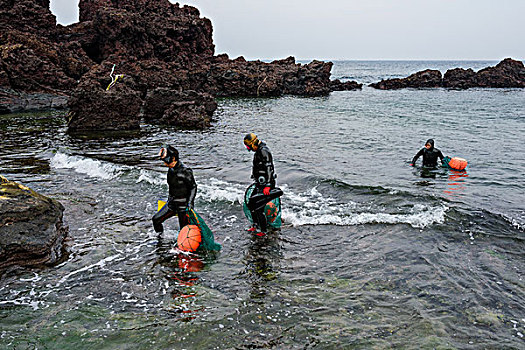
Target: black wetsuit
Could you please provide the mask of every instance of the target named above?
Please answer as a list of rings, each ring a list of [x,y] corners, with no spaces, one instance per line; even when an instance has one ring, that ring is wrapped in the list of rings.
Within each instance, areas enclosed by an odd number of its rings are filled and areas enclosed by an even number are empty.
[[[252,177],[255,181],[255,188],[250,197],[262,193],[265,187],[275,188],[275,175],[272,155],[268,147],[264,142],[260,142],[254,156],[252,172]],[[266,217],[263,208],[251,211],[252,218],[257,226],[264,232],[267,230],[267,226]]]
[[[164,231],[162,223],[167,219],[175,215],[178,215],[179,223],[180,228],[181,228],[189,224],[189,219],[186,210],[188,207],[193,208],[197,189],[197,185],[194,178],[192,170],[184,165],[181,161],[178,161],[175,167],[169,169],[167,175],[167,180],[169,187],[169,196],[167,204],[159,211],[152,218],[155,231],[159,233]]]
[[[437,160],[439,157],[442,161],[444,157],[442,153],[439,149],[434,148],[434,141],[433,139],[429,139],[426,143],[431,145],[431,149],[424,148],[419,151],[415,156],[412,161],[412,165],[416,165],[415,164],[417,160],[420,156],[423,156],[423,166],[428,167],[436,167],[438,163],[437,164]]]

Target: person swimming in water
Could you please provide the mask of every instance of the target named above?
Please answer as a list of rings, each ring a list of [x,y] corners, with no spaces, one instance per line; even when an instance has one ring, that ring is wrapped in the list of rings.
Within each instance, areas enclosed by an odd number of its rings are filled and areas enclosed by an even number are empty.
[[[440,150],[434,147],[434,139],[430,139],[425,142],[425,147],[420,150],[415,156],[412,160],[411,166],[415,166],[416,162],[420,156],[423,156],[423,167],[436,167],[438,163],[437,162],[438,157],[442,162],[444,157]]]

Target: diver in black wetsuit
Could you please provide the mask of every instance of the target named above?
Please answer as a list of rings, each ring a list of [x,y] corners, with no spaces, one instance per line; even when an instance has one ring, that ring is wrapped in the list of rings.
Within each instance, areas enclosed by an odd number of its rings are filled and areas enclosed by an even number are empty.
[[[250,197],[249,203],[254,196],[262,193],[266,196],[270,196],[270,191],[275,188],[276,184],[275,180],[276,176],[275,174],[272,155],[268,147],[264,142],[259,140],[255,134],[251,133],[244,136],[244,143],[247,149],[254,152],[252,174],[251,178],[255,180],[255,188]],[[254,232],[259,228],[263,234],[267,229],[266,217],[264,211],[264,206],[263,208],[252,210],[250,207],[250,211],[256,227],[252,227],[247,231]]]
[[[421,156],[423,156],[423,166],[428,167],[437,167],[437,161],[438,157],[443,161],[444,156],[440,150],[434,147],[434,139],[430,139],[425,143],[425,147],[423,148],[416,154],[411,163],[412,166],[415,166],[416,160]]]
[[[163,222],[174,215],[178,215],[180,229],[189,224],[189,218],[187,214],[187,208],[193,209],[197,189],[197,185],[193,176],[192,169],[184,165],[179,159],[179,154],[177,149],[169,145],[159,151],[159,156],[169,168],[167,175],[167,180],[169,187],[169,194],[168,201],[164,207],[154,215],[152,219],[154,228],[157,233],[163,233]]]

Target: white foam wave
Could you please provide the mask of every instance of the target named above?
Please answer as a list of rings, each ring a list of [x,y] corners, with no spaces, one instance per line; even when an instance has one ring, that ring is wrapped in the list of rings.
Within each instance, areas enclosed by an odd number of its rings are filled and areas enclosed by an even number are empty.
[[[285,193],[282,198],[283,204],[283,219],[294,226],[327,224],[336,225],[355,225],[379,223],[386,224],[408,224],[416,228],[423,228],[435,223],[442,223],[445,219],[445,214],[448,208],[444,206],[428,206],[416,204],[407,213],[394,213],[376,212],[370,207],[364,208],[360,204],[353,202],[343,202],[339,200],[322,194],[314,187],[302,193],[293,192],[286,184],[279,185]],[[214,178],[209,178],[199,184],[199,198],[207,202],[224,201],[242,205],[246,185],[232,183]]]
[[[232,203],[237,203],[242,204],[244,196],[245,190],[242,186],[238,184],[234,184],[221,180],[214,178],[209,178],[204,181],[198,185],[199,191],[199,197],[204,200],[209,202],[218,201],[226,201]]]
[[[166,174],[164,173],[160,173],[141,169],[140,172],[137,182],[137,183],[144,182],[154,185],[161,186],[166,186],[167,188]]]
[[[448,208],[443,206],[431,207],[420,205],[414,205],[412,209],[407,213],[387,213],[379,211],[375,213],[371,207],[359,208],[363,206],[353,202],[341,202],[336,199],[323,195],[315,187],[305,193],[299,194],[287,189],[283,198],[284,203],[282,216],[284,220],[294,226],[327,224],[338,225],[354,225],[378,223],[391,224],[409,224],[414,227],[421,228],[425,227],[434,223],[442,223],[445,218],[445,213]]]
[[[283,210],[283,219],[294,226],[327,224],[338,225],[355,225],[381,223],[382,224],[408,224],[416,228],[423,228],[435,223],[443,223],[445,218],[445,213],[448,207],[429,207],[415,213],[399,214],[363,212],[359,213],[346,212],[344,215],[341,215],[340,210],[321,212],[321,210],[313,211],[304,209],[296,211],[285,207]]]
[[[91,177],[107,180],[113,179],[121,175],[122,169],[115,165],[88,158],[76,156],[71,156],[58,152],[51,159],[50,163],[51,167],[58,169],[72,169],[78,173],[85,174]]]

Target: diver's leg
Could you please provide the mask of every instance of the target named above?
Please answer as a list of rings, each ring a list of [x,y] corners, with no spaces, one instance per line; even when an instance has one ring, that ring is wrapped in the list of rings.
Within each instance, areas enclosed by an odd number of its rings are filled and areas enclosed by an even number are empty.
[[[256,210],[252,212],[252,216],[258,227],[260,228],[261,232],[266,232],[267,230],[267,223],[266,216],[264,210],[264,206],[262,209]]]
[[[155,232],[160,233],[164,232],[163,231],[163,227],[162,223],[169,218],[175,215],[176,213],[170,209],[168,205],[166,204],[165,206],[152,217],[153,224]]]
[[[188,208],[185,206],[180,206],[182,207],[177,207],[177,212],[179,223],[179,229],[181,229],[185,226],[190,224],[189,219],[186,208]]]
[[[265,208],[264,206],[259,209],[253,208],[249,200],[249,206],[252,217],[253,220],[256,225],[262,232],[266,232],[267,228],[267,224],[266,217],[264,212]],[[260,194],[263,192],[263,188],[258,188],[260,187],[256,186],[250,198],[250,200],[251,200],[253,196]]]

